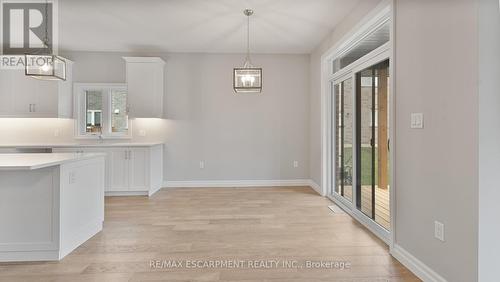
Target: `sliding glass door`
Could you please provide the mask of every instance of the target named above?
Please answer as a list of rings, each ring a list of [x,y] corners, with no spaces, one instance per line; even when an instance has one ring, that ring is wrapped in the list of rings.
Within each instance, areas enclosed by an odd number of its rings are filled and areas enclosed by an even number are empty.
[[[381,19],[376,21],[369,27],[363,28],[363,35],[359,34],[344,42],[334,51],[325,55],[324,68],[328,67],[328,74],[323,81],[330,91],[323,98],[324,104],[323,128],[323,150],[323,183],[329,187],[328,195],[334,202],[387,243],[391,242],[391,189],[394,190],[391,179],[391,169],[393,157],[391,153],[391,132],[393,99],[390,87],[391,23],[389,14],[384,14]]]
[[[390,150],[389,127],[389,59],[364,69],[356,73],[356,183],[356,208],[383,227],[388,230],[390,229],[390,199],[389,195],[390,171],[390,161],[389,154]]]
[[[353,117],[352,111],[354,106],[353,99],[353,88],[352,77],[344,80],[333,83],[333,89],[332,106],[333,112],[332,125],[332,132],[335,140],[332,143],[334,149],[332,150],[333,154],[332,158],[334,161],[333,173],[334,177],[333,181],[334,193],[342,197],[350,202],[353,200]]]

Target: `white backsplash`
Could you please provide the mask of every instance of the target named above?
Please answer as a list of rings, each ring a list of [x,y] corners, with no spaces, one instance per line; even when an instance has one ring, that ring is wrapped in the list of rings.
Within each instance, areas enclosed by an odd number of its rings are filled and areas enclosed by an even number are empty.
[[[0,118],[0,145],[28,144],[75,143],[92,142],[94,141],[78,140],[74,138],[74,125],[75,123],[73,119],[43,118]],[[131,122],[132,134],[132,139],[120,140],[110,140],[105,142],[150,142],[165,141],[168,120],[158,119],[136,119]]]

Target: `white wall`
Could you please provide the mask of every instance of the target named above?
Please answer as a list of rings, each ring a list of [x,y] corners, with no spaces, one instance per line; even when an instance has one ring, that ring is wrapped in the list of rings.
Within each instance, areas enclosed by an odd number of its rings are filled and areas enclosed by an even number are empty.
[[[428,1],[396,0],[395,67],[396,135],[395,146],[396,168],[395,182],[396,196],[396,243],[449,281],[477,281],[478,181],[478,113],[477,6],[475,0],[440,0]],[[410,129],[410,116],[412,112],[424,112],[424,129]],[[445,243],[434,238],[434,220],[439,220],[445,224]]]
[[[165,180],[189,181],[196,180],[254,180],[309,179],[309,55],[256,55],[252,57],[255,65],[263,67],[263,93],[259,95],[234,95],[232,88],[232,68],[243,63],[244,55],[218,54],[146,54],[150,56],[161,56],[166,62],[165,81],[165,120],[149,119],[133,120],[133,141],[166,141]],[[73,142],[73,121],[57,119],[0,119],[0,144],[27,143]],[[121,56],[142,54],[111,53],[69,52],[62,54],[74,61],[74,82],[111,82],[120,83],[125,81],[125,64]],[[147,130],[147,137],[137,136],[140,129]],[[199,169],[199,160],[205,161],[205,169]],[[54,129],[62,130],[59,137],[54,137]],[[299,168],[293,168],[293,160],[299,161]]]
[[[232,88],[232,68],[242,63],[242,55],[200,55],[186,54],[173,56],[167,59],[167,118],[173,122],[169,128],[166,167],[169,180],[230,180],[253,179],[292,179],[309,178],[308,133],[308,119],[309,55],[261,55],[253,57],[254,64],[263,67],[263,93],[259,95],[234,95]],[[198,169],[199,160],[205,160],[205,170]],[[299,168],[293,168],[293,160],[299,161]]]
[[[479,15],[479,132],[479,255],[479,281],[497,281],[499,276],[500,248],[498,241],[500,237],[500,227],[499,220],[500,208],[498,201],[500,194],[498,173],[500,168],[500,49],[500,9],[498,0],[480,0]]]

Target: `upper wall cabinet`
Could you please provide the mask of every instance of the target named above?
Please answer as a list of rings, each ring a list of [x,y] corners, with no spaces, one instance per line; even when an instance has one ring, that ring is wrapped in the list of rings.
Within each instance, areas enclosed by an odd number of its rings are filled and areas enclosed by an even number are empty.
[[[67,74],[66,81],[52,81],[40,80],[26,76],[24,70],[0,69],[0,117],[31,118],[71,118],[72,114],[72,63],[68,61],[67,66]]]
[[[164,69],[165,63],[161,58],[153,57],[124,57],[126,64],[126,79],[128,94],[128,109],[130,118],[163,118],[163,113],[164,78]]]

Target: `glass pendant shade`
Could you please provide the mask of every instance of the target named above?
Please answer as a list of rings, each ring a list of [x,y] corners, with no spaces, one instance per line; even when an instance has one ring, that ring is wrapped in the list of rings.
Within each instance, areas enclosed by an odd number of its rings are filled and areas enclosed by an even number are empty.
[[[54,55],[35,55],[25,54],[25,75],[38,79],[45,80],[66,80],[66,62],[64,58]]]

